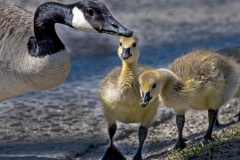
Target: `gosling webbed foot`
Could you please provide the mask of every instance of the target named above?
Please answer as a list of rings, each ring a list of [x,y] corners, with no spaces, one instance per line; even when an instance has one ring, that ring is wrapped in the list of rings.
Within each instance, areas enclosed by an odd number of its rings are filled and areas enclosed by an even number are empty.
[[[210,143],[210,142],[214,142],[216,140],[214,138],[210,137],[211,138],[204,137],[201,141],[202,144],[206,145]]]
[[[179,149],[183,149],[187,146],[185,142],[183,141],[181,142],[177,142],[177,143],[174,147],[173,149],[175,150]]]
[[[110,146],[112,147],[107,148],[107,149],[102,159],[103,160],[126,160],[126,159],[122,154],[115,146],[115,145]]]

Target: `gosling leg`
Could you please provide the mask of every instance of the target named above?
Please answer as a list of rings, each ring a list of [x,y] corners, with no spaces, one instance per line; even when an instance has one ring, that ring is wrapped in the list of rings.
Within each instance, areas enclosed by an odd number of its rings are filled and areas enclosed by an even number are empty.
[[[208,140],[213,141],[212,134],[213,127],[215,122],[217,118],[217,115],[219,110],[217,109],[218,110],[209,109],[208,112],[209,125],[207,130],[205,134],[203,139],[203,143],[206,144],[208,143]]]
[[[142,160],[142,156],[141,154],[143,145],[147,136],[148,130],[148,128],[143,126],[140,126],[139,129],[138,133],[139,141],[139,146],[137,152],[134,157],[133,160]]]
[[[115,124],[111,125],[108,126],[108,130],[109,138],[108,147],[102,159],[103,160],[126,160],[126,159],[122,154],[115,146],[113,142],[113,138],[115,134],[117,129],[117,125]]]
[[[174,149],[184,149],[186,146],[185,140],[182,135],[182,131],[184,126],[185,120],[185,115],[176,115],[176,121],[178,132],[178,137],[176,145],[175,144]]]

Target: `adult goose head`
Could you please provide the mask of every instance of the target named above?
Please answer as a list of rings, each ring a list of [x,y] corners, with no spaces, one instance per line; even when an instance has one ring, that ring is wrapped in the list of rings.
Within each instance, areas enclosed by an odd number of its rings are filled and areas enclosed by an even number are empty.
[[[56,34],[54,24],[59,23],[66,25],[85,32],[104,33],[128,37],[132,36],[133,32],[129,30],[123,26],[117,21],[113,18],[111,14],[105,5],[99,1],[83,0],[81,1],[67,5],[54,2],[48,2],[43,4],[38,7],[35,13],[34,18],[34,31],[35,37],[30,37],[28,45],[29,53],[34,56],[41,56],[50,55],[58,52],[66,48],[65,47]]]

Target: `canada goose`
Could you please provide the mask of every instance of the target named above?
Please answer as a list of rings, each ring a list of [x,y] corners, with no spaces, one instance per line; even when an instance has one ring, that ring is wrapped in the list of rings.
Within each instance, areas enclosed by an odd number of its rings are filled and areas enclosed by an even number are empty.
[[[141,98],[139,90],[138,75],[144,71],[151,69],[145,66],[137,65],[139,54],[138,44],[138,40],[135,36],[131,38],[120,37],[120,45],[118,49],[118,55],[122,62],[122,67],[119,66],[115,68],[108,74],[100,85],[99,94],[103,109],[106,120],[108,124],[109,142],[107,150],[104,155],[102,159],[126,159],[121,153],[115,146],[113,142],[113,138],[117,128],[116,120],[125,123],[140,123],[139,132],[138,131],[139,141],[139,147],[136,154],[135,153],[134,159],[142,159],[141,151],[148,132],[148,127],[152,121],[156,113],[159,102],[158,98],[151,102],[147,108],[141,108],[139,102]]]
[[[0,2],[0,77],[1,81],[0,86],[0,102],[31,91],[38,91],[50,89],[57,86],[63,82],[67,76],[70,68],[69,56],[68,55],[64,45],[58,37],[55,31],[54,23],[60,23],[85,32],[106,33],[129,37],[133,33],[124,27],[113,18],[104,4],[99,1],[83,0],[72,4],[67,5],[53,2],[44,3],[37,8],[35,15],[15,5],[4,2]]]
[[[176,59],[170,66],[170,69],[162,69],[146,71],[139,76],[139,81],[142,94],[142,99],[141,104],[144,108],[149,103],[159,96],[160,101],[166,106],[174,109],[176,113],[176,122],[178,130],[178,138],[177,143],[174,148],[182,148],[186,147],[182,134],[182,130],[184,126],[185,119],[184,115],[187,109],[208,110],[209,125],[206,133],[203,139],[203,143],[207,143],[209,139],[212,140],[212,131],[214,123],[216,119],[219,108],[227,102],[234,94],[239,84],[240,68],[238,64],[232,59],[221,55],[216,52],[203,50],[196,50]]]

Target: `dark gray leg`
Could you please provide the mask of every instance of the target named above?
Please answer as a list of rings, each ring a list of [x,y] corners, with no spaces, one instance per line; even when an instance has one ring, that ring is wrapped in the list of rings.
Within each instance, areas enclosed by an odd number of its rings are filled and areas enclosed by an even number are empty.
[[[148,128],[143,126],[141,126],[140,125],[138,134],[139,140],[139,146],[137,152],[134,157],[133,160],[142,160],[142,156],[141,154],[143,145],[147,136],[148,130]]]
[[[212,133],[213,127],[217,117],[218,112],[218,108],[217,110],[209,109],[208,112],[209,125],[207,130],[204,136],[204,142],[202,142],[206,144],[208,141],[208,140],[212,141],[213,140],[212,137]]]
[[[185,120],[185,115],[176,115],[176,121],[178,132],[178,137],[176,145],[175,144],[174,149],[182,149],[186,147],[185,140],[182,135],[182,131],[184,126]]]
[[[117,125],[115,124],[113,125],[109,125],[108,127],[109,141],[107,150],[104,155],[102,159],[103,160],[124,160],[126,159],[121,153],[115,146],[113,143],[113,138],[115,134],[117,129]]]

